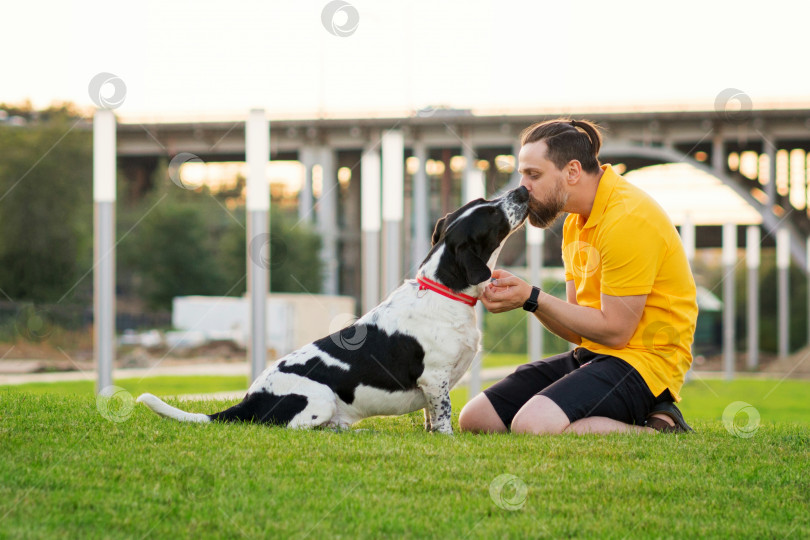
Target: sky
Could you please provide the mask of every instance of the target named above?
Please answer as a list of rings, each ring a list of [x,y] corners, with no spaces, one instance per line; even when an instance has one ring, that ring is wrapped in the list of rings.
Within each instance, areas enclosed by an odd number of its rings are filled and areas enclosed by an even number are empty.
[[[712,109],[719,92],[734,87],[749,96],[754,107],[810,102],[810,75],[805,62],[810,3],[794,1],[744,2],[660,2],[638,1],[586,2],[483,0],[398,1],[352,0],[336,7],[328,0],[148,0],[139,2],[14,0],[4,3],[6,17],[0,37],[4,58],[0,73],[0,102],[32,101],[37,107],[64,100],[92,108],[88,85],[98,73],[112,73],[127,85],[123,101],[115,113],[123,119],[226,118],[245,116],[250,108],[266,108],[270,119],[342,116],[385,116],[437,105],[472,109],[478,113],[558,109],[562,112],[608,109],[671,109],[683,105]]]

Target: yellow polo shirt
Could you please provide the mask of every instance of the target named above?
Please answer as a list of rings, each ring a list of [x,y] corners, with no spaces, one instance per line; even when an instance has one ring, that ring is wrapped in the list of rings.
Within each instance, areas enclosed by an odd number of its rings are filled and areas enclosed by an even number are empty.
[[[602,165],[604,173],[600,180],[592,210],[586,222],[579,214],[570,214],[564,222],[562,247],[566,281],[574,280],[578,305],[601,309],[601,293],[614,296],[648,295],[638,327],[626,347],[617,350],[583,338],[580,345],[594,352],[618,357],[626,361],[638,371],[654,395],[659,396],[667,387],[676,401],[680,401],[679,392],[692,361],[691,349],[697,319],[696,286],[678,233],[665,211],[647,194],[618,175],[610,165]]]

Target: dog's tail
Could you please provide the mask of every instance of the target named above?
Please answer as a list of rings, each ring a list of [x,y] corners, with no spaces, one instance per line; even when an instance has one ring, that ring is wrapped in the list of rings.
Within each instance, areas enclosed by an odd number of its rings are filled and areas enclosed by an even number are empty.
[[[286,425],[307,406],[308,400],[304,395],[290,394],[278,396],[265,392],[250,393],[239,403],[223,411],[209,415],[200,413],[189,413],[167,404],[152,394],[146,393],[138,397],[136,401],[144,404],[158,415],[183,422],[207,423],[212,421],[229,422],[237,422],[241,421],[281,425]],[[313,414],[312,421],[313,425],[329,419],[334,411],[330,410],[319,416]]]
[[[136,401],[145,405],[154,412],[160,416],[183,422],[187,422],[204,423],[211,422],[212,418],[208,415],[200,413],[189,413],[169,405],[157,397],[149,393],[144,393],[138,397]]]

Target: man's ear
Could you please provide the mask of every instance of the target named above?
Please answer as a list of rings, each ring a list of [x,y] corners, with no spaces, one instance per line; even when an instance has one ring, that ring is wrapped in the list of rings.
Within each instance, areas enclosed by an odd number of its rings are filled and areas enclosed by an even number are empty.
[[[485,281],[491,277],[491,271],[484,261],[472,250],[463,248],[457,251],[456,258],[458,263],[462,269],[469,285],[476,285]]]
[[[447,216],[439,219],[436,223],[432,237],[432,246],[435,246],[438,242],[444,230],[444,227],[446,222]]]
[[[571,160],[566,166],[567,170],[566,179],[568,184],[571,185],[576,184],[580,179],[582,172],[582,166],[580,161],[576,160]]]

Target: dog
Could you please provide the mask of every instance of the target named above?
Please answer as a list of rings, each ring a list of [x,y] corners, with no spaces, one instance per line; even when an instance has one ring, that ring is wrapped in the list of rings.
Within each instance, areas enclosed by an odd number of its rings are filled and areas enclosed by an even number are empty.
[[[185,422],[240,421],[257,422],[297,428],[331,427],[343,430],[364,418],[382,415],[401,415],[424,408],[426,430],[452,435],[450,390],[467,370],[479,349],[480,339],[474,306],[490,277],[502,247],[508,237],[523,225],[528,213],[529,193],[523,186],[493,200],[477,199],[437,221],[432,237],[432,248],[420,266],[415,280],[407,280],[380,304],[350,326],[286,355],[272,364],[253,382],[243,400],[229,409],[213,414],[189,413],[171,406],[151,394],[143,394],[136,399],[161,416]]]

